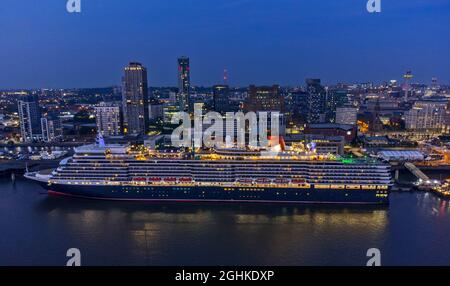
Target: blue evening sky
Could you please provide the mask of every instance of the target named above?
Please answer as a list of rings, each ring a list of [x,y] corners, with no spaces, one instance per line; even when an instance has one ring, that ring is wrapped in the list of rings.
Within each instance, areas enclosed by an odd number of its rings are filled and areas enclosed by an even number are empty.
[[[319,77],[326,83],[371,81],[378,82],[401,78],[402,73],[411,68],[415,76],[414,81],[429,83],[432,76],[437,76],[441,83],[450,83],[450,0],[382,0],[382,13],[370,14],[366,11],[366,0],[82,0],[82,14],[68,14],[65,8],[67,0],[0,0],[0,88],[61,87],[98,87],[119,84],[123,67],[130,61],[140,61],[147,67],[151,86],[176,85],[176,57],[185,55],[191,58],[191,80],[194,85],[210,85],[222,82],[223,69],[228,69],[231,85],[265,84],[302,85],[306,77]]]

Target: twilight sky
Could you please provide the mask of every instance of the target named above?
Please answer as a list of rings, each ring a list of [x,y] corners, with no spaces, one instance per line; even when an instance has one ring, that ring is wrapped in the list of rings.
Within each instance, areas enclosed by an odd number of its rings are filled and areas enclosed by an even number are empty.
[[[366,11],[366,0],[99,0],[82,0],[82,14],[70,14],[66,12],[66,0],[0,0],[0,89],[8,88],[57,87],[99,87],[120,84],[122,69],[129,61],[140,61],[148,68],[149,86],[176,85],[176,59],[183,54],[191,58],[191,80],[194,85],[209,85],[221,83],[224,68],[228,69],[230,85],[266,84],[303,85],[306,77],[319,77],[326,83],[371,81],[378,82],[401,78],[402,73],[411,68],[415,77],[414,81],[429,83],[434,75],[443,83],[450,84],[450,0],[382,0],[382,13],[370,14]]]

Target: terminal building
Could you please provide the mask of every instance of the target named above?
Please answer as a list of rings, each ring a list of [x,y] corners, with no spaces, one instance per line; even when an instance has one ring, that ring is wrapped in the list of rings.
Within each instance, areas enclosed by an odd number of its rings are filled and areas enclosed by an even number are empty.
[[[386,150],[378,152],[378,157],[379,157],[387,161],[397,161],[401,162],[416,161],[422,161],[425,159],[424,154],[418,151],[402,150]]]

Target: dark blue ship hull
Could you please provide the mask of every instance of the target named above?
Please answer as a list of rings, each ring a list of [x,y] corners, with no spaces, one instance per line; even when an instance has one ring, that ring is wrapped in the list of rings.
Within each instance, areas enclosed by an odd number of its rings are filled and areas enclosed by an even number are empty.
[[[350,190],[328,189],[300,188],[240,187],[190,186],[106,186],[47,184],[43,183],[44,188],[48,190],[50,194],[56,194],[87,198],[112,200],[151,201],[191,201],[230,202],[301,203],[326,203],[349,204],[388,204],[388,190]]]

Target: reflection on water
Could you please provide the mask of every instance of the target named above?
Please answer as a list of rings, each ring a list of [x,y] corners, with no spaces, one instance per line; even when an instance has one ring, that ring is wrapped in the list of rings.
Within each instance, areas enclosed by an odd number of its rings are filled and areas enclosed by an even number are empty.
[[[127,223],[147,225],[151,222],[185,224],[211,224],[254,225],[283,225],[314,224],[316,228],[331,226],[355,228],[369,225],[377,229],[382,229],[387,223],[387,206],[348,206],[338,207],[334,206],[286,205],[250,204],[187,203],[183,204],[167,202],[155,203],[140,203],[99,201],[80,199],[48,196],[36,206],[39,212],[46,213],[50,218],[55,217],[63,218],[82,227],[99,227],[107,221],[122,221]]]
[[[139,203],[100,201],[48,196],[32,182],[18,180],[15,186],[8,181],[0,181],[0,221],[7,235],[0,238],[0,264],[15,264],[64,265],[65,251],[71,247],[77,247],[82,251],[85,264],[104,265],[304,265],[364,265],[366,260],[365,253],[369,247],[381,248],[385,264],[448,264],[450,260],[442,252],[449,250],[450,214],[448,202],[427,194],[394,194],[390,207],[348,206],[344,207],[334,206],[235,204],[219,204]],[[17,256],[17,248],[25,251]]]
[[[243,204],[245,205],[227,204],[127,203],[119,202],[102,202],[79,199],[56,197],[46,197],[37,207],[39,212],[46,214],[51,219],[63,220],[70,228],[72,235],[83,233],[92,233],[111,224],[117,225],[117,231],[130,242],[132,251],[145,256],[147,261],[151,260],[151,253],[158,249],[166,249],[171,247],[207,249],[212,246],[237,251],[243,247],[248,250],[264,253],[267,259],[276,259],[280,253],[291,256],[290,250],[301,252],[299,248],[317,249],[319,240],[326,241],[330,238],[321,237],[323,233],[341,233],[339,238],[351,241],[358,237],[364,237],[369,240],[379,240],[384,233],[387,222],[387,207],[345,207]],[[217,240],[208,241],[211,237]]]

